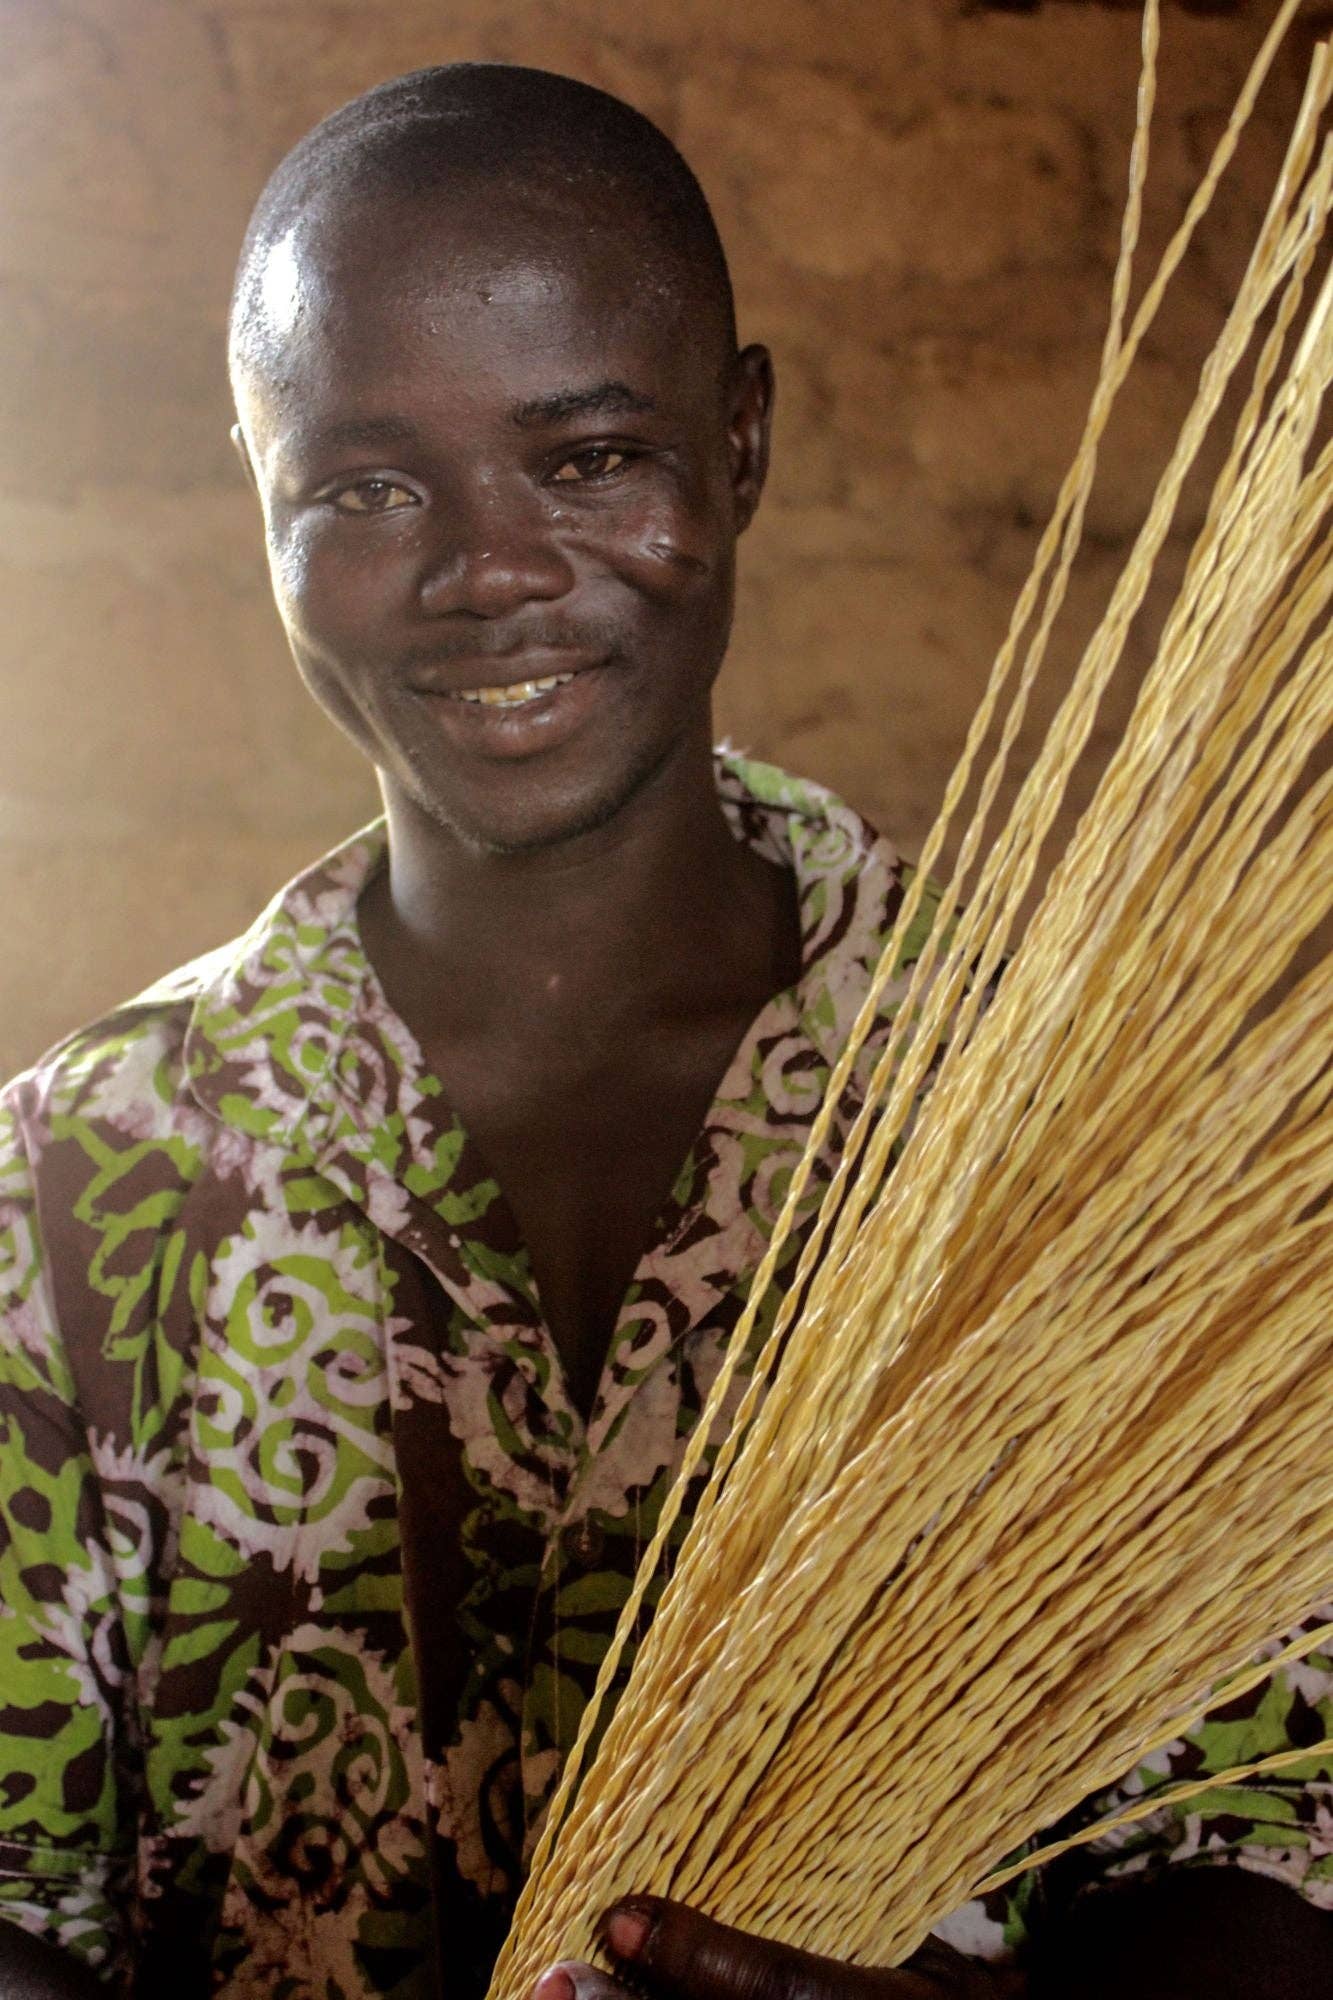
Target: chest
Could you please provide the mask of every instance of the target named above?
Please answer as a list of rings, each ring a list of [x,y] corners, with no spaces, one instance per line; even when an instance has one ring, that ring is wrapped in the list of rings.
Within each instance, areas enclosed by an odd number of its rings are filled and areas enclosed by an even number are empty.
[[[559,1349],[572,1398],[587,1414],[621,1305],[752,1019],[749,1008],[739,1007],[694,1022],[669,1024],[628,1037],[591,1057],[585,1050],[544,1047],[536,1059],[453,1055],[447,1087],[452,1103],[499,1184],[528,1252],[543,1314]]]

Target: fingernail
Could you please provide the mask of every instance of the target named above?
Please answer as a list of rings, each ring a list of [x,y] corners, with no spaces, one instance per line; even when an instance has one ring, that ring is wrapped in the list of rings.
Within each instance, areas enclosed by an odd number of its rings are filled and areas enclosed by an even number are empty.
[[[576,2000],[576,1986],[569,1973],[557,1965],[549,1969],[540,1976],[532,1989],[530,2000]]]
[[[632,1903],[622,1903],[614,1906],[607,1914],[603,1926],[606,1944],[613,1957],[624,1960],[637,1960],[643,1955],[655,1925],[655,1913]],[[544,1996],[541,2000],[556,2000],[556,1996]]]

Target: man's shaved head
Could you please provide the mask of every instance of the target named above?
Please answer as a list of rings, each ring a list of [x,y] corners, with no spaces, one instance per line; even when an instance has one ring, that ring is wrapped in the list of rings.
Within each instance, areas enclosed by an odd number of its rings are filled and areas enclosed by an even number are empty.
[[[284,337],[283,306],[303,224],[336,224],[351,213],[370,223],[374,209],[417,200],[445,204],[508,197],[547,213],[552,225],[625,234],[641,284],[677,306],[687,300],[701,341],[716,340],[721,368],[735,356],[736,340],[732,292],[724,253],[702,189],[682,157],[657,127],[627,104],[584,83],[537,69],[499,64],[462,63],[420,70],[378,86],[335,111],[304,137],[280,163],[259,198],[244,241],[232,301],[228,347],[234,382],[265,366]]]
[[[678,763],[712,798],[710,695],[731,627],[736,541],[757,506],[766,466],[773,377],[764,348],[737,349],[730,283],[716,230],[697,182],[668,140],[635,110],[588,85],[527,68],[461,64],[418,72],[375,89],[325,119],[281,163],[260,198],[244,247],[233,300],[230,351],[239,447],[262,505],[274,592],[299,668],[315,697],[377,765],[392,821],[499,854],[557,844],[604,824]]]

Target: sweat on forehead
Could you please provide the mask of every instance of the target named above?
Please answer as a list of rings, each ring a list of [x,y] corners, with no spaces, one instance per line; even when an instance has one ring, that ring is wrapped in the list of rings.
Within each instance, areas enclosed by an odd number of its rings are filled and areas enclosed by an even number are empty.
[[[320,235],[344,213],[361,225],[367,212],[421,200],[461,206],[483,219],[487,208],[476,196],[490,194],[492,215],[526,206],[567,222],[573,241],[601,232],[619,242],[630,238],[640,277],[656,291],[669,282],[688,296],[696,322],[717,344],[721,368],[735,352],[734,307],[725,257],[706,199],[688,166],[664,135],[632,107],[584,83],[543,71],[501,64],[459,64],[419,71],[376,87],[333,113],[297,144],[278,166],[258,200],[242,249],[231,306],[229,348],[233,380],[260,368],[282,338],[298,292],[297,247],[318,217]]]

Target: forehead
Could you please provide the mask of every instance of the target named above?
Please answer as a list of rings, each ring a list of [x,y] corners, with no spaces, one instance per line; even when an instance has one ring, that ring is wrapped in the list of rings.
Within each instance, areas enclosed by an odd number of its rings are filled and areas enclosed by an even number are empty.
[[[260,387],[263,403],[305,412],[343,401],[356,406],[452,394],[522,403],[610,376],[672,400],[715,400],[721,369],[702,286],[684,263],[629,217],[600,213],[593,203],[494,192],[489,196],[330,204],[306,213],[272,243],[255,273],[255,312],[262,321]]]

